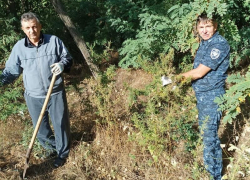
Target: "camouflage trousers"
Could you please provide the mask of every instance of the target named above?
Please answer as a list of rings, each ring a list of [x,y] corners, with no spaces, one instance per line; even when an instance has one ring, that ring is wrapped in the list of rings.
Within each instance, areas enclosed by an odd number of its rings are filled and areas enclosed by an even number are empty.
[[[196,91],[197,106],[199,114],[198,116],[199,122],[199,128],[201,135],[203,139],[204,150],[203,151],[203,157],[206,170],[210,173],[214,180],[221,180],[221,174],[223,165],[222,164],[222,150],[220,146],[220,141],[218,135],[218,130],[222,113],[221,111],[218,111],[218,105],[214,102],[214,98],[222,96],[225,92],[224,89],[216,89],[218,90],[214,90],[207,92],[197,93]]]

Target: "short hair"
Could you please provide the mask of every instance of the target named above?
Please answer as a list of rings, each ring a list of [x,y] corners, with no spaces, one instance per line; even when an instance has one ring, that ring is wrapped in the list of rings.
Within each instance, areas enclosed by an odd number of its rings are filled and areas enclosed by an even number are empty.
[[[35,13],[29,12],[22,14],[21,19],[21,25],[23,21],[28,21],[33,19],[37,19],[36,20],[39,24],[40,22],[38,17]]]
[[[206,13],[202,13],[202,14],[198,16],[196,22],[196,26],[201,22],[212,22],[213,25],[217,24],[217,21],[214,15],[213,14],[212,18],[209,18]]]

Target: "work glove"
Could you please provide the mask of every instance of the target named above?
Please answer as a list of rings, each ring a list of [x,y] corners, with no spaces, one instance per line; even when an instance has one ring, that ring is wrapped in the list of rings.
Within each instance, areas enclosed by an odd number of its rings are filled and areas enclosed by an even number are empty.
[[[64,64],[62,63],[55,63],[50,66],[52,68],[51,71],[53,74],[58,75],[62,73],[64,69]]]
[[[164,75],[161,77],[162,85],[165,86],[172,83],[172,82],[171,78],[168,77]]]

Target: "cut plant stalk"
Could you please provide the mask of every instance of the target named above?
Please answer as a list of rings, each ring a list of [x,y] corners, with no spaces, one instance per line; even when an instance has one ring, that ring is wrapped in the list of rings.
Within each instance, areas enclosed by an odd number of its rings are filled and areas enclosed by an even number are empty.
[[[53,74],[52,80],[51,81],[50,86],[47,93],[42,109],[40,114],[32,137],[28,148],[26,154],[26,158],[23,174],[23,179],[25,178],[26,172],[29,166],[29,162],[31,153],[35,139],[37,135],[42,119],[44,115],[44,113],[46,109],[48,102],[50,98],[56,78],[57,75]]]

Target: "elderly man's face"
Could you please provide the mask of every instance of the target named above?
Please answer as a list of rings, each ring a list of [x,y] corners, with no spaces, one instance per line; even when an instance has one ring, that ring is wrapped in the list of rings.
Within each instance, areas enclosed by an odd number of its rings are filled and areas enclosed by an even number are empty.
[[[200,36],[201,36],[203,40],[207,40],[209,39],[213,36],[217,29],[217,24],[214,25],[211,21],[201,21],[197,26],[197,30]]]
[[[32,19],[28,21],[23,21],[21,22],[22,28],[22,29],[32,43],[36,45],[40,38],[41,24],[37,22],[37,20],[36,19]]]

